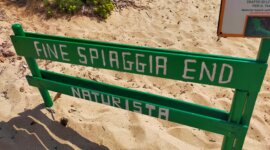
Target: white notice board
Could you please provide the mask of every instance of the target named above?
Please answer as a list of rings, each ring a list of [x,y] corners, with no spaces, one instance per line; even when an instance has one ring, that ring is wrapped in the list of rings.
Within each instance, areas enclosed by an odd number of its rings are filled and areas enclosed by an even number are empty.
[[[221,0],[221,6],[219,20],[218,30],[217,34],[220,36],[225,37],[242,37],[246,36],[257,37],[269,36],[270,31],[269,29],[269,33],[267,32],[268,28],[267,26],[270,26],[270,0]],[[253,30],[251,28],[256,28],[252,26],[252,21],[249,26],[250,28],[246,28],[248,23],[253,18],[260,19],[264,19],[263,23],[266,28],[260,33],[257,32],[256,34],[251,33],[247,33],[247,31]]]

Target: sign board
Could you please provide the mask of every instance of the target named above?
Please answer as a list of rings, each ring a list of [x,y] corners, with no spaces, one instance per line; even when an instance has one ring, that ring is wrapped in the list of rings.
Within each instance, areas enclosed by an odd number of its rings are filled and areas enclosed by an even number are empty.
[[[218,34],[219,36],[228,37],[270,37],[270,0],[222,0],[221,2],[221,6],[219,19]]]
[[[225,136],[222,148],[226,150],[234,149],[239,150],[242,148],[257,95],[260,89],[267,67],[267,58],[265,53],[269,54],[269,39],[262,40],[261,52],[257,60],[206,54],[192,53],[181,51],[161,49],[128,45],[97,41],[78,39],[41,34],[24,32],[20,24],[16,24],[12,26],[15,34],[10,37],[18,55],[24,56],[33,76],[27,76],[27,80],[29,84],[38,88],[46,106],[51,107],[53,102],[47,90],[49,90],[114,107],[186,125],[220,134]],[[230,112],[174,99],[108,84],[66,75],[44,70],[40,70],[35,59],[42,59],[106,69],[151,76],[164,78],[205,84],[236,89]]]
[[[244,89],[248,90],[251,86],[255,90],[256,82],[262,78],[261,70],[265,70],[266,66],[265,64],[258,64],[252,63],[252,60],[226,57],[221,57],[210,55],[199,55],[180,51],[141,47],[127,45],[123,45],[101,42],[89,41],[88,43],[84,42],[76,42],[70,39],[61,41],[47,38],[23,37],[12,36],[11,38],[17,54],[38,59],[43,59],[81,65],[107,69],[119,71],[139,74],[165,78],[213,85],[232,88]]]

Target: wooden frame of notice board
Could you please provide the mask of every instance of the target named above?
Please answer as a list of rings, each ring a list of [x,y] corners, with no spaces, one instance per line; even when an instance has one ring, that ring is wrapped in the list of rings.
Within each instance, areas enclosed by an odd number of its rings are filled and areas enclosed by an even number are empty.
[[[265,35],[247,35],[246,32],[247,28],[247,24],[252,17],[259,17],[257,18],[264,17],[269,18],[269,23],[270,21],[270,7],[269,10],[266,12],[261,12],[263,11],[257,12],[255,12],[251,13],[251,12],[246,15],[245,16],[243,29],[242,29],[241,33],[227,33],[223,31],[224,21],[224,17],[226,10],[225,6],[229,0],[221,0],[220,11],[219,19],[218,24],[217,35],[221,37],[254,37],[252,38],[270,37],[270,35],[269,34]],[[269,31],[270,33],[270,30]]]

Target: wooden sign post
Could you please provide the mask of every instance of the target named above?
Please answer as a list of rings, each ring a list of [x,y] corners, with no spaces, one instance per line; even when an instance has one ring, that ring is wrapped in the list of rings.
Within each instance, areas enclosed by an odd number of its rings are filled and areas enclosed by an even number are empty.
[[[267,63],[270,47],[270,39],[264,39],[262,41],[257,60],[252,59],[240,58],[206,54],[192,53],[181,51],[152,48],[112,43],[71,38],[24,32],[20,24],[14,24],[12,28],[15,34],[10,37],[18,55],[24,56],[32,73],[32,76],[27,76],[28,83],[33,86],[38,87],[43,98],[46,107],[51,107],[53,103],[49,95],[48,90],[62,93],[87,100],[131,111],[174,122],[190,126],[223,135],[225,136],[222,148],[227,150],[242,148],[258,93],[261,87],[267,67]],[[235,92],[230,112],[161,96],[147,93],[107,84],[52,72],[39,69],[35,59],[42,59],[67,63],[107,69],[137,74],[204,84],[212,85],[221,87],[234,88]]]

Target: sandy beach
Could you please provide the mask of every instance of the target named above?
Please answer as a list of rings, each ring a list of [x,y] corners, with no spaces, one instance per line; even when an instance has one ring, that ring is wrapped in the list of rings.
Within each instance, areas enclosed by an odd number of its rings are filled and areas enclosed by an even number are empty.
[[[13,34],[11,25],[15,23],[21,23],[25,31],[64,36],[137,45],[204,53],[249,58],[256,58],[260,43],[260,39],[250,38],[218,38],[216,34],[219,14],[220,1],[180,0],[160,1],[156,0],[136,1],[136,7],[130,7],[114,11],[106,21],[100,21],[95,18],[78,14],[74,16],[47,19],[44,15],[36,13],[27,6],[19,7],[4,0],[0,0],[0,126],[0,149],[86,149],[139,150],[143,149],[150,150],[176,150],[220,149],[223,136],[194,128],[111,107],[64,95],[55,102],[53,108],[55,112],[53,116],[44,107],[42,98],[37,88],[28,85],[25,76],[31,74],[24,58],[16,55],[9,36]],[[173,98],[229,111],[233,96],[234,89],[225,88],[158,78],[133,74],[55,62],[39,60],[38,64],[43,69],[94,80]],[[260,92],[258,96],[248,132],[243,149],[248,150],[270,150],[270,69],[268,69]],[[59,123],[62,117],[69,119],[66,128]],[[55,96],[56,92],[50,92],[51,96]],[[3,55],[4,50],[8,55]]]

